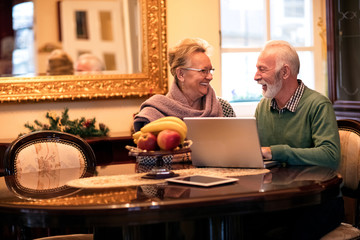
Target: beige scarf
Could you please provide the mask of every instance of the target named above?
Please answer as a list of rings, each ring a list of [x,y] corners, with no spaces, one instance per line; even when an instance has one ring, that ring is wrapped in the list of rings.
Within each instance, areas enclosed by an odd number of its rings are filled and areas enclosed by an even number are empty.
[[[178,117],[182,119],[185,117],[222,117],[223,115],[221,106],[212,87],[210,86],[207,94],[201,98],[203,107],[204,105],[204,109],[200,110],[196,110],[189,105],[184,95],[175,82],[174,82],[166,96],[162,95],[155,95],[143,102],[140,108],[140,112],[135,116],[134,125],[135,131],[139,130],[142,126],[150,122],[162,117],[167,116],[174,116]]]

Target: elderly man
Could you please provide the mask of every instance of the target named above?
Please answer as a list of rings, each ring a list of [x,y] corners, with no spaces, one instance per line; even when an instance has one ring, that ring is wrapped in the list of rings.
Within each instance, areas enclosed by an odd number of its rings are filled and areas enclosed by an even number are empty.
[[[98,73],[100,73],[105,70],[105,66],[101,60],[96,56],[92,54],[88,53],[83,53],[85,54],[80,55],[74,65],[75,72],[78,74]]]
[[[295,50],[291,45],[284,41],[269,41],[265,46],[258,58],[255,80],[262,85],[263,93],[264,97],[257,107],[255,115],[257,119],[261,144],[264,158],[276,160],[291,165],[315,165],[324,166],[337,169],[340,159],[340,143],[336,119],[332,105],[328,98],[313,90],[307,88],[301,80],[297,79],[300,65],[299,58]]]
[[[274,40],[266,43],[258,58],[257,65],[257,70],[254,78],[262,87],[264,97],[258,105],[255,114],[257,121],[263,157],[267,159],[272,159],[290,165],[315,165],[328,167],[336,169],[340,161],[340,143],[337,124],[332,104],[329,99],[317,92],[306,87],[302,81],[297,78],[300,66],[299,58],[295,49],[285,41]],[[340,224],[343,216],[343,201],[341,197],[310,208],[306,208],[296,213],[296,221],[288,223],[286,214],[264,221],[276,224],[269,226],[270,232],[274,232],[276,228],[280,229],[280,235],[286,239],[318,239],[323,235],[330,231]]]

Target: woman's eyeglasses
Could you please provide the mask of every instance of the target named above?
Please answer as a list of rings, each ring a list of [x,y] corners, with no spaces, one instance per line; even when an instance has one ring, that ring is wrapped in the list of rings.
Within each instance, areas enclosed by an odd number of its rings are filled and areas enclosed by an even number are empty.
[[[181,69],[187,70],[196,71],[201,73],[206,76],[210,73],[212,76],[215,70],[214,68],[210,69],[204,69],[188,68],[183,68]]]

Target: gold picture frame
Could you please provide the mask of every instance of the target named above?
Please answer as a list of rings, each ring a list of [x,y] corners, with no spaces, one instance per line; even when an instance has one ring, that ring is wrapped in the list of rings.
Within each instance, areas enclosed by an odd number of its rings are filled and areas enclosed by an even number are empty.
[[[50,101],[71,100],[107,99],[118,98],[141,97],[157,94],[165,94],[168,88],[167,65],[166,18],[166,0],[141,0],[142,28],[143,37],[142,72],[133,74],[113,74],[79,75],[46,76],[30,77],[8,77],[0,78],[0,102]]]

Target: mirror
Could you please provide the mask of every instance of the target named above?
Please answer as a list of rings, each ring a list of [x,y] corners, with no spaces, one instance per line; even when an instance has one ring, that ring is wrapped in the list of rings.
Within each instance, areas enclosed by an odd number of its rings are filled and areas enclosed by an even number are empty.
[[[138,72],[132,73],[125,73],[117,71],[106,71],[101,74],[62,75],[52,76],[41,76],[37,75],[33,77],[20,76],[16,77],[0,77],[0,102],[16,102],[33,101],[80,100],[117,98],[140,97],[156,94],[163,94],[167,92],[167,83],[166,16],[165,0],[138,0],[140,8],[140,17],[141,27],[140,31],[142,39],[139,44],[141,49],[140,54],[140,64],[141,68]]]

